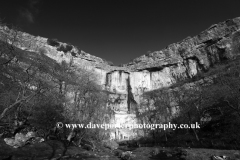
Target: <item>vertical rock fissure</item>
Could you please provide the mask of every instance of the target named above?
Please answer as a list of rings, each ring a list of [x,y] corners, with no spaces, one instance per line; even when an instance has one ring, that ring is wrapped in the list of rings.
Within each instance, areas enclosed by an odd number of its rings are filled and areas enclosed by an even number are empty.
[[[191,77],[189,73],[190,71],[189,64],[189,60],[185,60],[184,62],[183,60],[183,65],[185,66],[186,70],[186,75],[189,80]]]
[[[124,71],[120,70],[119,73],[119,81],[121,84],[122,80],[122,72]]]
[[[214,61],[215,61],[212,55],[210,50],[212,49],[208,47],[206,47],[205,50],[207,54],[208,60],[210,64],[210,67],[213,67],[214,65]]]
[[[108,78],[109,74],[109,73],[106,74],[106,78],[105,87],[109,86],[108,85],[109,77]]]
[[[127,97],[127,101],[128,113],[130,114],[131,110],[131,106],[132,104],[136,104],[138,103],[134,100],[134,96],[133,95],[131,86],[130,81],[130,75],[127,79],[127,94],[128,92]]]

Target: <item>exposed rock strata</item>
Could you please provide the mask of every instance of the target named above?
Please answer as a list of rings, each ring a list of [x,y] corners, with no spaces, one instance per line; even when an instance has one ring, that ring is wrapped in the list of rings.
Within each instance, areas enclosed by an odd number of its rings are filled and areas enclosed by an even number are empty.
[[[110,92],[108,105],[115,110],[115,119],[112,119],[112,123],[136,123],[135,115],[133,111],[139,102],[140,95],[145,91],[157,89],[163,87],[167,87],[181,79],[192,78],[201,72],[207,72],[209,68],[220,62],[236,57],[238,52],[234,52],[232,49],[233,41],[234,36],[240,27],[240,18],[235,18],[213,25],[209,28],[198,35],[194,37],[188,37],[180,42],[169,45],[165,49],[141,56],[126,64],[122,67],[110,66],[107,62],[100,58],[81,51],[74,47],[71,49],[77,54],[73,57],[70,52],[59,52],[56,47],[48,45],[47,38],[36,37],[26,33],[22,33],[21,36],[17,37],[22,43],[14,44],[21,49],[37,52],[42,51],[43,53],[59,62],[64,60],[68,62],[72,61],[74,65],[92,70],[98,75],[99,82],[103,87],[106,90]],[[129,138],[129,131],[120,130],[113,133],[113,137]],[[14,32],[6,27],[0,28],[1,35],[1,39],[4,39],[4,34],[12,34],[14,38]],[[59,42],[64,45],[67,44]]]

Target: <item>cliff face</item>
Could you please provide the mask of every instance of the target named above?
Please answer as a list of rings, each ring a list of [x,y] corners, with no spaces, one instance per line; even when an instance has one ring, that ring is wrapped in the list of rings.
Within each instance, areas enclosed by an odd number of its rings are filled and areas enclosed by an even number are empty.
[[[189,37],[180,42],[172,44],[160,51],[156,51],[152,53],[139,57],[124,65],[124,68],[116,68],[112,67],[114,71],[107,72],[106,88],[108,90],[114,93],[112,97],[114,103],[112,105],[116,111],[115,123],[124,123],[124,117],[128,115],[133,117],[130,123],[134,123],[137,121],[134,117],[134,113],[130,112],[139,104],[139,96],[145,91],[149,91],[163,87],[167,87],[182,79],[191,79],[199,73],[207,71],[216,64],[226,60],[236,58],[240,52],[232,51],[233,45],[238,45],[239,41],[236,37],[238,33],[240,24],[240,18],[235,18],[212,26],[195,37]]]
[[[59,51],[57,47],[49,45],[47,41],[47,38],[37,37],[21,32],[21,36],[17,37],[22,43],[14,44],[19,48],[36,52],[43,51],[48,56],[60,62],[64,60],[68,62],[72,61],[77,66],[91,70],[98,75],[99,84],[103,86],[104,89],[110,91],[108,106],[115,110],[115,119],[111,119],[112,123],[137,123],[136,117],[133,109],[139,104],[139,98],[144,91],[149,91],[163,87],[167,87],[181,79],[190,79],[202,72],[206,72],[217,63],[230,59],[236,58],[240,52],[232,51],[233,45],[238,45],[240,42],[236,36],[240,27],[240,18],[235,18],[212,26],[195,37],[189,37],[177,43],[172,44],[162,50],[153,52],[151,53],[137,58],[122,67],[112,66],[108,65],[107,62],[102,59],[81,51],[74,47],[68,52]],[[135,133],[124,130],[118,130],[114,133],[112,133],[112,138],[130,138]],[[3,39],[5,34],[10,34],[12,31],[5,27],[0,28],[1,35],[1,39]],[[63,46],[68,44],[58,42]],[[74,52],[77,55],[70,54]]]

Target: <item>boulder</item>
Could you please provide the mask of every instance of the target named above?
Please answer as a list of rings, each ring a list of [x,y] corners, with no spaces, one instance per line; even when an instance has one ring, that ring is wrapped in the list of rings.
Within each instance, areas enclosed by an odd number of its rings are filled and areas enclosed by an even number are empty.
[[[31,131],[29,132],[24,136],[27,138],[29,138],[36,137],[36,133]]]
[[[83,149],[90,150],[94,151],[96,148],[96,146],[93,141],[84,139],[82,139],[80,145],[81,145]]]
[[[15,139],[13,138],[4,138],[5,143],[8,145],[13,146],[15,143]]]
[[[94,150],[92,146],[88,144],[84,144],[83,146],[82,144],[82,148],[87,150],[90,151],[94,151]]]
[[[26,135],[22,133],[17,133],[14,138],[6,138],[4,139],[5,143],[15,148],[18,148],[30,143],[30,144],[39,143],[44,141],[44,139],[40,137],[36,137],[35,135],[37,135],[33,132],[28,132]]]
[[[159,154],[160,152],[160,148],[154,148],[152,152],[152,155],[155,156]]]
[[[127,152],[123,152],[120,158],[122,159],[120,160],[131,160],[135,157],[137,157],[133,154],[132,153],[131,151],[125,151]]]
[[[105,140],[107,141],[103,141],[103,146],[112,150],[114,150],[118,148],[119,146],[120,145],[116,142],[112,140]]]

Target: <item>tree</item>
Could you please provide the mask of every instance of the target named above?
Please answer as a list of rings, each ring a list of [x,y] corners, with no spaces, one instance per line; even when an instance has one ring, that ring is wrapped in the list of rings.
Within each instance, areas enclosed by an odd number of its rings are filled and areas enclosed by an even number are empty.
[[[2,29],[0,37],[0,96],[0,103],[1,101],[0,110],[0,121],[6,121],[6,116],[13,118],[17,121],[19,112],[22,108],[26,108],[30,109],[29,112],[34,110],[40,106],[43,102],[47,100],[49,102],[48,106],[60,106],[65,103],[67,92],[67,86],[71,84],[72,85],[78,85],[75,80],[76,75],[71,67],[72,63],[68,64],[64,61],[60,64],[54,60],[46,56],[44,48],[40,49],[38,53],[24,51],[16,47],[18,44],[25,43],[21,41],[22,33],[16,30]],[[48,100],[51,96],[51,102]]]
[[[14,123],[17,127],[16,131],[20,131],[20,119],[24,119],[34,126],[43,129],[48,133],[58,121],[62,121],[64,123],[76,123],[87,124],[90,122],[100,124],[106,122],[106,117],[110,118],[112,113],[106,104],[108,95],[105,93],[97,82],[97,76],[92,72],[75,65],[72,60],[68,63],[64,61],[59,63],[45,54],[46,50],[44,47],[40,48],[38,53],[21,50],[15,46],[25,42],[21,41],[22,33],[16,30],[5,29],[3,28],[0,32],[0,105],[0,121]],[[66,131],[66,135],[70,141],[73,137],[81,139],[84,137],[101,140],[107,133],[103,130],[96,129],[91,130],[81,129],[77,129]],[[42,121],[40,117],[46,117]],[[71,49],[70,44],[67,49]]]
[[[34,89],[29,86],[30,81],[32,81],[32,77],[30,76],[28,71],[31,66],[32,65],[25,65],[24,69],[24,64],[19,62],[19,59],[22,59],[24,55],[20,55],[23,53],[20,50],[13,46],[22,41],[19,41],[19,37],[21,37],[21,32],[19,32],[15,30],[3,30],[5,29],[1,30],[1,40],[0,44],[1,48],[0,55],[0,73],[1,77],[0,81],[1,85],[0,96],[0,100],[2,103],[2,112],[0,115],[0,120],[1,120],[5,117],[8,112],[14,108],[19,107],[21,104],[26,103],[39,93],[43,91],[41,87]]]
[[[217,74],[216,78],[214,80],[214,84],[210,86],[203,88],[204,94],[204,95],[209,98],[205,100],[208,100],[208,103],[212,105],[219,103],[223,103],[238,114],[240,117],[240,74],[239,70],[240,68],[238,62],[235,62],[229,66],[232,66],[228,68],[227,71],[225,71],[222,73]]]
[[[168,123],[171,119],[172,116],[173,118],[174,110],[173,112],[172,99],[169,91],[166,87],[161,89],[147,92],[145,92],[141,98],[141,101],[136,113],[137,113],[137,118],[143,123],[160,124]],[[156,129],[151,131],[152,136],[155,142],[156,138],[157,140],[157,136],[161,130],[162,129],[157,128]],[[167,135],[168,129],[167,130],[163,130],[165,139],[165,142],[168,141]],[[147,131],[148,130],[144,130],[146,135]]]
[[[201,111],[202,107],[203,109],[202,103],[203,97],[201,90],[197,85],[193,84],[193,86],[189,85],[186,86],[186,85],[175,89],[171,91],[173,98],[177,105],[179,110],[177,118],[179,123],[185,124],[189,124],[187,125],[190,126],[189,130],[191,129],[193,132],[197,141],[199,141],[199,136],[198,136],[196,128],[192,127],[191,123],[192,124],[196,122],[200,123]]]
[[[86,125],[90,122],[100,124],[104,122],[105,118],[105,117],[109,112],[109,107],[108,109],[106,105],[107,99],[107,95],[96,82],[97,81],[95,76],[93,73],[80,69],[77,70],[77,75],[75,78],[75,83],[74,85],[70,85],[66,88],[71,92],[68,93],[70,93],[68,98],[69,100],[66,104],[67,108],[66,109],[65,115],[69,122],[70,123],[80,123]],[[99,137],[100,136],[98,135],[102,133],[92,134],[94,133],[94,129],[90,130],[89,130],[82,128],[83,129],[78,129],[72,130],[72,132],[76,132],[80,141],[77,143],[80,143],[82,138],[87,135],[90,137],[95,138]],[[95,129],[96,130],[100,131],[98,130],[100,129]]]

